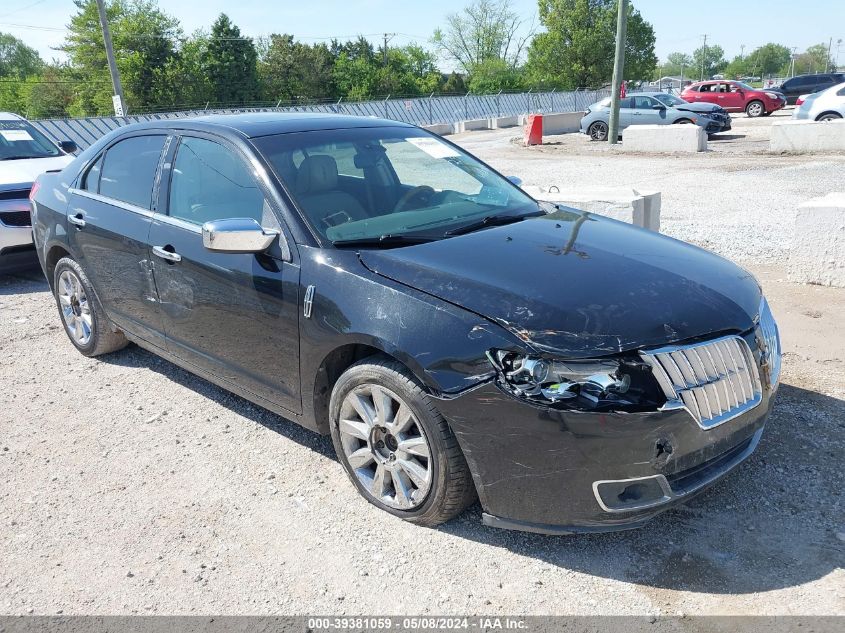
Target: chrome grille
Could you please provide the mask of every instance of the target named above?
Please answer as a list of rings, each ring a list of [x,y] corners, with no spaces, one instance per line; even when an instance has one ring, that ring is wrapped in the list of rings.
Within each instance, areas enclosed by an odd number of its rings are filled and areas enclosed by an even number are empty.
[[[669,403],[682,404],[703,428],[711,428],[723,423],[755,407],[761,402],[762,390],[760,379],[751,351],[745,340],[738,336],[729,336],[705,342],[642,352],[643,359],[649,364]]]
[[[773,388],[778,384],[781,367],[781,362],[782,352],[780,344],[779,333],[778,327],[770,308],[765,298],[763,298],[760,305],[758,333],[764,342],[765,348],[763,351],[763,366],[766,368],[769,380],[769,386]]]

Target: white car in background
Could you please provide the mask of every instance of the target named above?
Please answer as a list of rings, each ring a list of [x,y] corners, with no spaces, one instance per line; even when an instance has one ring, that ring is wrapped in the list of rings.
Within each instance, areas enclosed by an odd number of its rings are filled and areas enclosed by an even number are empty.
[[[0,273],[8,272],[37,263],[32,239],[29,194],[35,180],[43,172],[61,169],[73,160],[72,152],[76,151],[76,145],[71,141],[64,141],[57,145],[36,129],[25,119],[13,113],[0,112]]]
[[[824,90],[800,97],[798,106],[793,113],[793,119],[819,121],[841,120],[845,117],[845,83],[841,83]]]

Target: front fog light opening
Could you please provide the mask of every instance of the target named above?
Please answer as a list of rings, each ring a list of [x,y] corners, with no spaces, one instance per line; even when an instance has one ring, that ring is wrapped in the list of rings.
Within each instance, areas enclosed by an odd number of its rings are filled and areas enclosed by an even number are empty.
[[[637,358],[582,360],[565,360],[539,358],[501,350],[491,350],[487,356],[497,371],[500,385],[513,394],[524,399],[561,408],[588,410],[654,410],[666,401],[648,366]]]

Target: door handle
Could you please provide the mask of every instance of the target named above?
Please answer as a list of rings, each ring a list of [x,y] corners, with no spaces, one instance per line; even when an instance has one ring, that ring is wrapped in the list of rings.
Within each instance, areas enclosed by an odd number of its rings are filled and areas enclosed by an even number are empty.
[[[83,213],[79,212],[79,213],[67,217],[68,221],[72,224],[80,228],[85,228],[86,222],[83,218]]]
[[[165,250],[169,247],[153,246],[152,249],[153,254],[169,262],[173,263],[180,262],[182,258],[179,254],[170,250]]]

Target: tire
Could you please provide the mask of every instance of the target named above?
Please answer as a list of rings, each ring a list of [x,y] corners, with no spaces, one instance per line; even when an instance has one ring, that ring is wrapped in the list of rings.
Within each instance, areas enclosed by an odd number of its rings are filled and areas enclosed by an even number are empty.
[[[816,120],[820,122],[827,122],[842,119],[843,117],[837,113],[833,112],[827,112],[819,116]]]
[[[765,107],[763,103],[759,100],[755,100],[748,103],[745,110],[748,117],[752,118],[756,118],[765,115]]]
[[[353,365],[339,378],[332,391],[329,409],[331,435],[338,458],[359,493],[375,506],[407,521],[424,526],[434,526],[457,516],[476,499],[476,492],[467,463],[448,424],[412,375],[399,362],[381,357],[370,357]]]
[[[690,124],[694,123],[689,119],[684,118],[676,120],[672,123],[674,124]]]
[[[589,126],[587,131],[592,141],[607,141],[609,129],[607,124],[602,121],[596,121]]]
[[[114,331],[113,326],[99,302],[87,275],[75,260],[65,256],[57,262],[54,272],[53,283],[54,295],[64,329],[71,342],[79,352],[88,357],[92,357],[116,351],[126,346],[128,342],[122,332]]]

